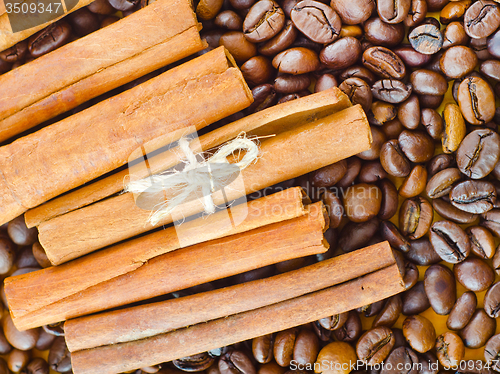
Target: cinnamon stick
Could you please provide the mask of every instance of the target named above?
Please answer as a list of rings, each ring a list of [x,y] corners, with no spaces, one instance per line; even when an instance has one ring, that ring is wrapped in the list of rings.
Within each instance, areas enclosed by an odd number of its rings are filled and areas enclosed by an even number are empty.
[[[257,112],[216,130],[199,137],[199,149],[195,143],[192,148],[195,153],[214,148],[234,138],[244,131],[248,134],[258,135],[277,134],[295,125],[300,125],[313,120],[322,118],[346,108],[350,106],[348,97],[337,88],[333,88],[289,102],[277,105],[262,111]],[[26,224],[30,227],[38,226],[43,222],[103,199],[122,190],[123,182],[128,175],[128,169],[82,187],[74,191],[59,197],[26,212],[25,216]],[[159,173],[174,166],[179,162],[175,152],[168,152],[148,159],[150,169],[152,173]],[[144,173],[141,177],[148,177]],[[136,176],[141,176],[139,171]]]
[[[371,133],[366,117],[361,107],[357,105],[321,119],[299,126],[262,142],[260,156],[254,164],[241,171],[241,176],[244,183],[244,193],[248,194],[283,181],[296,177],[356,154],[370,147]],[[133,195],[126,193],[91,205],[44,222],[39,227],[39,241],[55,265],[64,262],[75,254],[88,253],[97,249],[140,234],[152,228],[147,222],[150,212],[137,207]],[[204,210],[202,203],[196,199],[182,204],[179,208],[186,217]],[[242,196],[241,188],[231,188],[231,183],[226,189],[228,200]],[[220,191],[213,194],[215,204],[223,203],[225,198]],[[172,222],[172,217],[167,217],[157,225],[163,225]]]
[[[211,281],[290,259],[325,252],[328,246],[323,237],[323,231],[326,226],[323,203],[316,203],[309,206],[309,214],[293,219],[261,227],[253,230],[195,245],[158,256],[144,263],[135,270],[72,294],[62,299],[39,308],[32,306],[31,300],[17,297],[13,282],[24,277],[30,278],[28,274],[5,279],[5,289],[13,321],[18,329],[23,330],[57,322],[100,311],[180,290]]]
[[[260,227],[298,217],[307,213],[308,209],[304,208],[303,201],[307,198],[300,187],[295,187],[239,205],[232,206],[226,211],[221,211],[207,217],[202,217],[182,223],[176,227],[171,227],[106,249],[56,267],[52,267],[37,271],[23,277],[10,278],[5,282],[12,308],[16,309],[16,305],[28,305],[29,311],[38,309],[93,286],[137,269],[152,258],[180,248],[247,231]]]
[[[140,85],[41,130],[0,148],[0,223],[7,222],[25,211],[69,190],[127,163],[130,154],[142,144],[165,134],[176,134],[178,139],[188,127],[200,128],[247,107],[254,100],[239,70],[233,67],[225,52],[224,47],[215,50],[170,70]]]
[[[390,266],[353,280],[302,296],[253,310],[183,328],[167,333],[144,339],[73,352],[72,356],[72,367],[75,374],[113,374],[173,360],[214,349],[311,322],[329,316],[351,310],[386,298],[405,290],[397,264]],[[253,296],[260,297],[260,293]]]
[[[175,299],[92,315],[66,321],[64,328],[66,342],[70,352],[146,338],[181,328],[270,305],[351,280],[394,264],[395,260],[391,248],[387,242],[383,242],[299,269],[271,277],[211,291]]]
[[[80,104],[153,71],[190,55],[204,48],[205,44],[201,41],[198,30],[199,26],[189,0],[158,0],[150,5],[115,23],[59,48],[52,52],[0,76],[0,142],[74,108]],[[147,37],[137,37],[144,34],[147,29],[154,29],[154,33],[147,33]]]

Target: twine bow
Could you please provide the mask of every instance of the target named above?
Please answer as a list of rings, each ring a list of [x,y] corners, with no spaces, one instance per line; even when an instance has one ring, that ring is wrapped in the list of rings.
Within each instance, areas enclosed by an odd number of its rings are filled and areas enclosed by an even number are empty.
[[[208,215],[214,213],[216,208],[212,197],[213,193],[227,185],[236,178],[240,171],[244,169],[257,159],[259,152],[259,146],[253,141],[242,134],[218,149],[215,154],[206,160],[198,161],[200,154],[195,155],[191,149],[187,138],[183,137],[179,140],[179,146],[186,159],[184,168],[180,171],[170,171],[152,176],[136,181],[130,182],[125,188],[125,192],[131,192],[137,194],[146,193],[157,193],[163,191],[170,190],[174,197],[160,202],[156,204],[153,211],[148,220],[154,226],[168,215],[179,205],[189,197],[201,190],[202,196],[201,200],[205,211]],[[236,151],[246,150],[245,156],[238,162],[231,165],[226,158]]]

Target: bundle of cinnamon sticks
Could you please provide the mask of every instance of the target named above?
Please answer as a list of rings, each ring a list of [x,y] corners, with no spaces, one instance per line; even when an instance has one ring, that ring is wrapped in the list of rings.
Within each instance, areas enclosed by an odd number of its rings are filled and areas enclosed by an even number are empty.
[[[244,188],[233,188],[229,184],[226,197],[220,190],[212,195],[215,204],[224,203],[226,199],[232,200],[272,185],[304,174],[358,153],[369,148],[371,141],[371,133],[367,119],[360,106],[351,106],[347,96],[338,89],[335,88],[274,107],[247,117],[206,134],[198,139],[202,149],[192,149],[195,153],[232,139],[243,131],[250,135],[267,135],[276,134],[276,136],[262,140],[258,160],[241,172]],[[150,212],[138,207],[132,194],[125,193],[55,217],[39,224],[39,240],[52,264],[57,265],[104,247],[132,237],[152,229],[151,225],[147,223]],[[149,160],[150,170],[158,172],[172,167],[179,163],[178,150],[174,149]],[[203,203],[194,199],[178,207],[185,217],[204,211]],[[37,212],[27,213],[27,222],[40,221],[42,206]],[[105,191],[110,192],[117,188],[116,184],[119,179],[123,185],[123,174],[118,178],[111,177],[105,182],[115,186]],[[172,216],[166,216],[156,227],[173,222]],[[101,188],[103,183],[99,183],[92,188]],[[48,208],[45,212],[53,213],[52,208]],[[64,196],[62,201],[68,201]]]

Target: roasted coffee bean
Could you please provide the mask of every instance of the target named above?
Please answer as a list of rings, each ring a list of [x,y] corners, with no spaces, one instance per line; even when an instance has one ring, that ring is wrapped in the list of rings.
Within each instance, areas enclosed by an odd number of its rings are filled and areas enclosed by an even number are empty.
[[[442,135],[444,126],[443,125],[443,121],[441,117],[436,110],[428,108],[421,109],[421,116],[420,120],[427,132],[433,140],[440,140]]]
[[[11,270],[14,263],[15,255],[15,250],[16,248],[13,242],[7,237],[0,237],[0,274],[7,274]]]
[[[11,240],[16,244],[21,246],[32,245],[37,240],[38,236],[37,229],[35,228],[28,229],[24,220],[24,216],[20,216],[9,222],[7,229],[8,234]]]
[[[476,1],[466,10],[464,17],[464,27],[467,34],[472,38],[478,39],[487,37],[497,30],[500,25],[500,11],[497,5],[494,1],[486,0],[479,1],[481,2]]]
[[[358,358],[368,365],[372,365],[379,364],[388,356],[394,345],[394,336],[391,330],[387,327],[383,326],[379,326],[365,332],[359,339],[356,345],[356,351]]]
[[[351,371],[350,368],[351,363],[357,361],[356,351],[350,344],[343,342],[331,342],[320,350],[314,367],[323,365],[326,361],[328,364],[320,371],[324,374],[347,374]]]
[[[431,59],[431,55],[426,55],[419,52],[415,51],[411,45],[402,45],[392,50],[401,58],[406,67],[420,67],[428,63]]]
[[[411,95],[407,100],[399,105],[398,112],[397,116],[401,123],[408,129],[416,129],[420,122],[420,106],[418,98],[416,95]]]
[[[413,87],[413,91],[418,94],[423,95],[442,95],[446,92],[448,88],[448,84],[445,78],[440,74],[430,70],[424,69],[420,69],[414,71],[410,76],[410,80]]]
[[[418,96],[419,98],[420,104],[422,108],[428,108],[435,109],[439,108],[444,99],[444,95],[420,95]]]
[[[435,250],[441,257],[444,261],[455,264],[464,260],[470,254],[470,242],[463,229],[462,229],[455,223],[447,221],[438,221],[433,224],[430,230],[430,240]]]
[[[382,125],[382,130],[388,140],[394,139],[398,138],[400,133],[404,130],[404,128],[401,123],[398,119],[388,121]]]
[[[431,159],[427,165],[428,174],[429,176],[433,176],[440,171],[450,167],[455,163],[455,160],[453,156],[448,154],[438,154]]]
[[[427,172],[424,166],[420,165],[416,165],[411,171],[409,175],[405,178],[399,190],[399,194],[404,197],[407,198],[418,196],[419,194],[423,192],[426,186]]]
[[[273,358],[273,354],[274,334],[270,334],[259,337],[252,339],[252,352],[254,357],[260,364],[264,364],[270,362]]]
[[[110,5],[117,10],[122,11],[129,11],[136,7],[139,2],[139,0],[108,0]],[[199,4],[197,8],[197,15],[201,17],[199,18],[206,19],[210,19],[208,18],[204,18],[200,15],[204,15],[204,12],[198,12],[198,8],[204,8],[203,5],[205,4]],[[219,9],[214,9],[214,10],[211,14],[213,15],[209,18],[214,18],[220,8],[219,6]],[[223,3],[219,0],[214,1],[219,3]],[[213,2],[209,2],[211,7]],[[202,5],[201,7],[199,6]]]
[[[15,266],[19,269],[21,268],[32,267],[38,267],[39,265],[37,261],[33,255],[32,248],[30,247],[24,247],[18,254],[15,262]]]
[[[391,246],[392,247],[404,253],[408,252],[410,249],[410,244],[393,223],[389,221],[383,221],[380,225],[380,233],[383,239],[388,241]]]
[[[277,77],[274,82],[274,87],[276,92],[284,94],[289,94],[302,91],[309,87],[311,80],[308,74],[296,75],[284,74]]]
[[[243,20],[237,13],[232,10],[226,10],[219,13],[216,17],[214,22],[216,26],[226,29],[236,31],[241,29],[243,24]]]
[[[474,349],[479,348],[485,345],[489,338],[494,334],[496,327],[496,322],[494,318],[489,317],[483,309],[476,309],[469,322],[459,333],[464,343],[465,347]]]
[[[430,304],[424,289],[424,284],[422,281],[418,281],[415,286],[409,289],[402,294],[402,303],[403,301],[402,313],[405,315],[409,315],[418,314],[426,310],[430,307]]]
[[[237,31],[229,31],[221,36],[219,44],[225,47],[231,54],[238,63],[242,63],[249,59],[257,54],[257,50],[256,45],[248,40],[245,36],[243,32]]]
[[[245,62],[241,67],[241,71],[246,81],[249,85],[254,86],[265,83],[270,80],[273,74],[273,68],[271,62],[266,57],[262,56],[254,56]]]
[[[312,186],[317,187],[330,187],[334,185],[339,181],[340,181],[347,171],[347,160],[342,160],[333,164],[326,166],[315,171],[310,174],[310,179]]]
[[[334,193],[330,191],[325,191],[321,198],[327,210],[329,217],[330,228],[336,228],[340,225],[344,212],[344,208],[342,202],[338,196]]]
[[[365,222],[358,223],[350,221],[344,226],[341,232],[338,245],[340,249],[344,252],[350,252],[357,249],[364,247],[375,234],[377,232],[379,225],[379,221],[377,218],[373,218]]]
[[[454,222],[463,224],[472,223],[476,221],[479,216],[478,215],[462,211],[453,206],[452,204],[447,201],[440,199],[436,199],[432,201],[432,205],[436,212],[442,217],[446,219]]]
[[[439,361],[445,368],[449,368],[458,366],[464,358],[465,352],[465,348],[463,343],[460,337],[456,334],[452,332],[446,332],[437,337],[436,342],[436,350]]]
[[[283,28],[279,33],[259,47],[259,52],[266,56],[272,56],[284,50],[292,45],[296,39],[299,33],[291,21],[292,20],[287,20]]]
[[[500,237],[500,210],[496,209],[494,209],[482,215],[481,225],[489,229],[495,236]]]
[[[459,183],[455,186],[453,188],[450,193],[450,202],[456,207],[461,210],[475,214],[482,214],[492,209],[497,197],[495,188],[491,183],[484,181],[467,180]]]
[[[244,12],[249,10],[255,2],[255,0],[229,0],[230,5],[235,9]]]
[[[372,142],[370,148],[366,151],[357,154],[357,158],[358,157],[365,160],[375,160],[379,158],[380,154],[380,150],[382,145],[386,140],[384,133],[375,126],[371,126]],[[349,93],[342,90],[349,96]],[[356,95],[357,98],[361,95]],[[354,102],[351,98],[351,102],[355,103]],[[357,79],[356,77],[351,79]],[[346,82],[344,80],[343,84]],[[371,91],[370,96],[371,98]],[[369,91],[369,86],[368,89]]]
[[[293,350],[297,336],[300,331],[296,328],[285,330],[277,333],[274,344],[274,356],[276,361],[280,366],[284,367],[288,366],[293,358]]]
[[[33,244],[32,249],[33,255],[38,263],[40,267],[44,268],[52,266],[52,265],[47,256],[43,247],[37,242]]]
[[[357,39],[361,38],[363,35],[363,31],[361,27],[357,25],[342,25],[341,30],[339,36],[340,38],[349,37],[353,37]]]
[[[398,136],[398,143],[402,151],[409,160],[415,163],[421,163],[429,161],[433,155],[434,151],[434,144],[432,140],[426,133],[419,131],[413,131],[405,130]]]
[[[414,315],[406,318],[403,322],[403,333],[412,348],[416,351],[422,353],[426,352],[433,348],[434,344],[435,344],[436,334],[434,327],[430,321],[426,318],[422,316],[418,315]]]
[[[396,106],[392,104],[381,101],[374,101],[371,106],[371,110],[368,114],[368,119],[370,123],[375,125],[380,126],[384,124],[389,121],[393,120],[397,116],[398,110]]]
[[[421,23],[425,19],[427,12],[427,1],[423,0],[412,0],[411,2],[410,9],[407,16],[404,21],[404,25],[408,27],[412,27],[416,26]]]
[[[496,60],[486,60],[488,61],[483,61],[480,66],[480,71],[485,75],[490,78],[494,79],[496,81],[500,81],[500,61]]]
[[[460,171],[456,168],[448,168],[438,172],[432,176],[429,180],[427,184],[426,191],[427,195],[432,199],[440,198],[449,194],[453,187],[456,182],[460,181],[461,177]]]
[[[63,373],[71,370],[71,355],[67,347],[65,342],[64,337],[57,337],[54,341],[50,349],[48,359],[48,363],[51,369],[58,372]]]
[[[382,194],[380,190],[377,186],[363,183],[349,187],[347,190],[344,197],[344,202],[345,212],[348,218],[354,222],[365,222],[377,215],[380,209]]]
[[[499,361],[500,355],[500,334],[496,334],[490,338],[487,342],[485,346],[484,353],[485,360],[489,367],[497,372],[500,370],[500,365]]]
[[[408,99],[411,94],[412,90],[411,84],[405,84],[398,80],[385,79],[377,81],[372,87],[372,94],[376,99],[385,101],[389,103],[400,103]]]
[[[391,1],[383,0],[379,0],[377,3],[377,10],[380,17],[384,22],[391,24],[396,24],[402,22],[407,16],[410,9],[411,4],[411,0],[399,0],[395,2]]]
[[[205,370],[213,364],[214,358],[206,352],[186,357],[172,361],[173,365],[177,368],[184,371],[192,371],[196,372]],[[223,372],[223,370],[221,367],[220,371]],[[220,361],[225,361],[224,359]]]
[[[371,47],[364,51],[362,58],[362,64],[375,73],[385,78],[402,79],[406,73],[406,69],[403,62],[401,60],[394,52],[384,47]]]
[[[461,111],[458,105],[454,103],[446,103],[443,113],[444,127],[442,139],[443,152],[447,153],[451,153],[457,150],[465,136],[466,132],[466,128],[463,116]]]
[[[342,327],[346,322],[348,318],[349,314],[348,312],[343,312],[345,313],[338,314],[318,320],[318,323],[324,328],[331,331],[336,330]]]
[[[21,372],[21,374],[49,374],[49,366],[47,362],[42,358],[38,357],[33,358],[28,364]]]
[[[381,368],[380,374],[417,374],[418,372],[417,365],[414,364],[420,361],[415,351],[410,348],[401,346],[393,350],[388,357],[384,363],[385,365]]]
[[[350,311],[349,315],[347,320],[342,327],[333,331],[336,340],[344,342],[352,342],[356,341],[361,334],[362,330],[362,326],[360,318],[356,311]]]
[[[463,77],[472,72],[478,64],[478,58],[473,50],[465,46],[452,46],[444,52],[440,60],[440,66],[442,71],[447,77],[455,79]]]
[[[66,21],[62,20],[50,25],[41,31],[30,37],[28,41],[28,48],[32,57],[36,58],[55,50],[69,41],[71,34],[71,27]]]
[[[297,336],[295,342],[293,349],[293,359],[297,364],[302,365],[313,365],[317,357],[320,350],[320,346],[318,338],[313,331],[306,329],[302,329]]]
[[[284,374],[287,370],[287,368],[283,368],[277,364],[273,361],[272,362],[265,364],[260,365],[260,367],[258,371],[258,374]],[[217,372],[211,373],[210,371],[211,367],[207,370],[207,374],[220,374]]]
[[[4,355],[8,353],[12,350],[12,347],[7,340],[5,336],[3,331],[0,328],[0,354]],[[45,348],[48,349],[49,347]]]
[[[381,219],[386,220],[392,218],[396,214],[398,203],[398,193],[396,188],[392,182],[388,179],[384,179],[380,181],[379,186],[382,194],[382,198],[381,205],[378,216]]]
[[[315,88],[314,91],[315,93],[330,89],[330,88],[334,87],[338,87],[338,83],[337,79],[334,75],[327,73],[320,75],[315,84]]]
[[[431,225],[433,218],[433,212],[431,204],[428,201],[421,197],[414,197],[416,198],[406,199],[403,203],[399,212],[399,227],[402,233],[411,239],[418,239],[425,235],[428,231]]]
[[[477,298],[474,292],[466,291],[458,298],[449,315],[447,319],[447,327],[451,330],[458,330],[462,329],[467,325],[476,309],[477,303]]]
[[[246,38],[251,42],[256,43],[265,41],[270,39],[278,33],[283,28],[285,21],[285,15],[283,11],[276,2],[269,0],[260,0],[251,7],[243,22],[243,31]]]
[[[413,48],[417,51],[423,54],[433,54],[438,52],[442,47],[444,39],[438,27],[432,24],[423,24],[416,27],[408,34],[408,39]]]
[[[340,80],[345,80],[349,78],[354,77],[363,79],[366,83],[372,84],[374,83],[376,79],[373,73],[369,70],[363,66],[355,65],[345,69],[341,72],[339,76]]]
[[[436,356],[430,351],[426,352],[418,355],[421,366],[419,369],[419,374],[438,374],[438,367],[437,363],[438,361]]]
[[[403,41],[405,35],[404,26],[402,23],[394,24],[389,24],[377,17],[370,19],[363,23],[364,35],[365,38],[368,42],[386,47],[393,47],[399,44]]]
[[[469,123],[477,125],[483,125],[492,120],[495,114],[495,96],[489,84],[483,79],[478,77],[468,76],[460,83],[458,90],[458,101],[461,110],[464,117]]]
[[[28,50],[28,44],[26,40],[24,40],[19,42],[13,46],[1,52],[0,53],[0,59],[1,59],[6,62],[10,63],[14,63],[20,61],[22,61],[25,57]]]
[[[405,287],[407,290],[413,287],[414,287],[418,280],[419,276],[419,271],[416,265],[410,261],[406,261],[404,262],[405,266],[405,270],[404,273],[403,280]],[[402,255],[398,252],[396,252],[397,255],[404,259]]]
[[[388,327],[392,327],[396,322],[400,315],[402,311],[403,305],[400,295],[395,295],[386,300],[383,308],[380,312],[375,318],[373,322],[372,327],[384,326]]]
[[[221,374],[256,374],[256,370],[250,358],[242,351],[237,350],[233,350],[226,353],[222,355],[218,363],[218,367]]]
[[[337,13],[330,7],[317,1],[311,0],[303,0],[294,7],[291,12],[291,18],[296,28],[313,41],[318,43],[325,44],[333,42],[339,35],[341,27],[341,20]]]
[[[344,69],[352,65],[361,57],[362,51],[360,42],[355,37],[343,37],[322,49],[319,55],[320,61],[329,68],[336,70]]]
[[[437,314],[444,315],[449,314],[456,301],[456,285],[455,278],[452,271],[448,268],[440,264],[433,264],[425,272],[424,283],[426,294],[432,308]]]
[[[419,239],[410,241],[410,249],[405,253],[405,257],[418,265],[423,266],[427,266],[441,261],[440,257],[435,251],[430,242],[428,238],[424,237]]]
[[[71,25],[73,31],[76,35],[81,37],[91,33],[99,29],[100,25],[99,19],[97,15],[91,12],[87,8],[82,8],[68,15],[68,19]]]
[[[341,188],[345,188],[351,185],[359,174],[361,168],[361,164],[362,164],[360,159],[356,157],[352,157],[348,159],[347,160],[347,170],[343,178],[337,183],[337,187]]]
[[[17,349],[13,349],[9,354],[9,356],[7,362],[8,366],[11,371],[16,373],[22,370],[28,363],[31,355],[29,351],[22,351]]]
[[[10,374],[10,372],[6,361],[2,358],[0,358],[0,374]]]
[[[348,78],[341,83],[339,87],[349,98],[353,105],[360,104],[365,111],[369,110],[372,103],[372,93],[368,84],[359,78]]]
[[[108,0],[98,0],[91,2],[87,7],[87,9],[94,13],[99,14],[106,15],[110,15],[116,12],[116,10],[109,4]]]
[[[35,348],[41,351],[49,349],[52,344],[52,343],[56,337],[55,335],[47,333],[45,330],[41,329],[40,332],[38,340],[37,340]]]
[[[486,293],[484,297],[484,308],[486,313],[492,318],[496,318],[500,316],[500,282],[497,282],[490,287]]]
[[[447,25],[445,29],[443,34],[444,40],[442,49],[446,49],[453,46],[461,45],[465,45],[468,43],[469,39],[463,27],[463,23],[459,22],[452,22]],[[477,52],[473,49],[474,53]]]
[[[472,4],[472,0],[463,0],[459,1],[455,1],[451,2],[444,6],[440,13],[440,24],[448,24],[451,22],[460,20],[464,15],[468,7]]]
[[[500,136],[495,132],[489,129],[481,129],[479,130],[474,130],[465,137],[459,147],[457,153],[457,164],[461,172],[471,178],[476,179],[482,178],[489,174],[494,168],[497,163],[500,156]]]
[[[320,65],[320,62],[316,53],[310,49],[299,47],[291,48],[284,51],[275,56],[272,62],[273,67],[277,69],[281,73],[285,73],[297,75],[312,72],[318,69]]]
[[[253,88],[252,93],[254,101],[246,110],[250,113],[254,113],[267,108],[273,105],[277,102],[277,94],[275,88],[270,84],[263,84]],[[278,85],[286,86],[286,76],[284,80],[283,78]],[[275,83],[276,86],[276,80]]]
[[[493,236],[490,231],[483,227],[479,226],[471,226],[466,229],[466,234],[468,235],[471,245],[471,251],[476,255],[484,259],[491,259],[495,253],[495,242]]]
[[[39,336],[39,329],[31,329],[23,331],[19,331],[14,325],[10,316],[7,316],[3,321],[3,330],[6,338],[9,343],[15,348],[22,350],[29,350],[35,347],[37,340]]]
[[[493,269],[483,260],[477,258],[469,257],[460,263],[455,265],[454,266],[454,273],[457,280],[467,289],[473,291],[484,291],[493,283],[495,276]]]
[[[367,20],[371,15],[374,9],[375,5],[374,1],[366,0],[356,0],[352,1],[340,0],[332,0],[331,3],[332,8],[338,13],[342,20],[342,22],[348,25],[353,25],[360,24]]]
[[[408,175],[411,170],[411,166],[409,161],[406,156],[401,149],[397,140],[393,139],[388,141],[382,145],[380,153],[380,162],[385,171],[389,174],[396,177],[404,177]]]

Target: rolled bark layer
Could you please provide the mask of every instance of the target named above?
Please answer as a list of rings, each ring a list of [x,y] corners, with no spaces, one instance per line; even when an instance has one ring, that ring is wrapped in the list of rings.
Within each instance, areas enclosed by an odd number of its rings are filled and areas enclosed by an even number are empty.
[[[215,50],[170,70],[140,85],[41,130],[0,148],[0,223],[5,223],[27,210],[127,163],[130,155],[144,144],[167,134],[178,139],[187,128],[194,127],[198,129],[245,108],[252,102],[253,98],[239,70],[233,67],[222,46]]]
[[[190,55],[205,48],[198,31],[199,26],[189,0],[158,0],[150,5],[115,23],[92,33],[0,76],[0,143],[7,139],[71,109],[91,99],[153,71]]]
[[[356,154],[370,148],[371,140],[371,131],[363,109],[358,105],[300,126],[293,121],[293,128],[261,142],[259,159],[240,172],[244,185],[244,192],[239,186],[232,188],[232,183],[225,188],[226,196],[220,191],[213,194],[215,204],[225,203],[226,199],[232,200],[275,184],[307,173]],[[141,209],[136,205],[134,197],[131,193],[126,193],[74,211],[45,222],[39,226],[39,240],[54,265],[59,264],[77,256],[140,234],[153,228],[148,222],[150,211]],[[180,204],[179,208],[186,217],[204,211],[202,201],[194,200]],[[159,222],[159,226],[173,222],[170,216]],[[273,134],[267,129],[261,129],[264,133]]]

